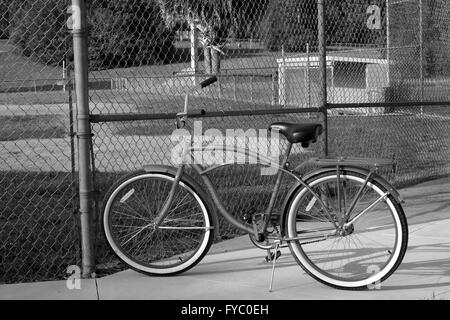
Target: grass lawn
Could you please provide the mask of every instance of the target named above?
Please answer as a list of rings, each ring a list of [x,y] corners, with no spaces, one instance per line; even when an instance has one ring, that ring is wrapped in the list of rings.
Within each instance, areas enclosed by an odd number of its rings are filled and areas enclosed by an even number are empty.
[[[333,117],[329,119],[329,147],[332,154],[347,156],[360,156],[376,158],[386,158],[395,159],[397,166],[395,174],[387,173],[389,180],[397,186],[410,185],[434,177],[438,177],[450,173],[450,168],[448,160],[450,156],[450,124],[447,118],[441,117],[432,117],[417,115],[401,115],[365,117],[363,116]]]
[[[5,82],[10,81],[48,79],[57,79],[62,77],[62,68],[45,65],[23,56],[17,51],[9,40],[3,39],[0,42],[0,54],[1,58],[0,63],[0,89],[4,81]]]
[[[2,188],[0,195],[0,283],[27,282],[27,281],[64,279],[67,266],[79,263],[79,241],[78,220],[75,211],[76,198],[72,192],[72,178],[70,173],[62,173],[56,172],[48,173],[10,172],[0,172],[0,184]]]
[[[56,91],[49,91],[47,92],[33,92],[11,93],[0,93],[0,105],[31,105],[54,104],[61,104],[68,103],[69,99],[68,96],[68,92]]]
[[[25,116],[0,116],[0,141],[9,141],[31,139],[51,139],[67,137],[69,130],[65,117],[60,115],[29,115]]]
[[[67,277],[66,268],[71,265],[80,265],[81,254],[80,250],[78,206],[79,202],[77,194],[72,188],[77,189],[77,183],[74,183],[71,173],[63,172],[52,172],[44,173],[0,171],[0,184],[2,188],[0,195],[0,283],[11,283],[63,279]],[[123,173],[98,174],[97,187],[104,194],[109,186]],[[97,252],[99,257],[112,257],[111,253],[101,237]]]

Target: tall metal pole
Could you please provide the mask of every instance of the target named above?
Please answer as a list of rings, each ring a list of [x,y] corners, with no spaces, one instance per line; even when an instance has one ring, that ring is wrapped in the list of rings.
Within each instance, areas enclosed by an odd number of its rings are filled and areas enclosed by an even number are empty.
[[[420,45],[419,43],[420,57],[420,96],[421,102],[423,102],[424,94],[424,82],[423,65],[424,61],[423,52],[423,4],[422,0],[419,0],[419,16],[420,14],[419,21],[419,39]],[[421,108],[421,115],[423,112],[423,105]]]
[[[390,69],[391,61],[390,42],[390,8],[389,10],[390,5],[389,4],[390,0],[386,0],[386,45],[387,49],[386,49],[387,69],[387,80],[388,86],[389,88],[391,84]]]
[[[72,24],[74,59],[74,65],[76,96],[77,112],[77,130],[79,157],[78,161],[79,165],[79,196],[81,232],[82,268],[82,276],[85,278],[90,277],[94,271],[95,266],[93,222],[93,203],[92,198],[93,194],[91,176],[90,148],[91,136],[91,130],[89,118],[88,74],[88,59],[87,26],[86,7],[85,0],[72,0]]]
[[[324,129],[324,155],[328,157],[328,130],[327,107],[327,74],[326,51],[325,16],[326,5],[325,4],[325,0],[317,0],[318,12],[318,35],[319,57],[319,82],[320,86],[319,97],[319,104],[322,112]]]
[[[197,24],[194,18],[190,22],[190,41],[191,45],[190,49],[191,53],[191,71],[193,75],[192,80],[194,85],[196,85],[196,77],[199,71],[198,70],[198,60],[199,62],[198,55],[198,33]]]
[[[310,78],[311,80],[310,73],[310,47],[309,43],[306,44],[307,60],[307,70],[306,74],[307,88],[308,108],[311,108],[311,91]]]

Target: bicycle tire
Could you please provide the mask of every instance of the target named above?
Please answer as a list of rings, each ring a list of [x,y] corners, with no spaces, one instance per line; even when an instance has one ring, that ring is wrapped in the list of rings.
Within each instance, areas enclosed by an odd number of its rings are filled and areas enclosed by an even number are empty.
[[[150,275],[161,276],[172,275],[187,271],[198,263],[208,251],[214,239],[213,222],[210,208],[201,188],[192,181],[183,177],[177,187],[171,207],[162,224],[155,228],[153,222],[167,198],[171,186],[175,178],[175,174],[167,172],[152,172],[140,171],[128,175],[114,184],[106,194],[102,213],[103,229],[105,237],[109,245],[119,259],[136,271]],[[128,228],[130,239],[124,239]]]
[[[386,193],[388,195],[375,208],[376,214],[367,213],[363,215],[343,234],[330,237],[331,231],[334,227],[333,222],[338,223],[337,206],[337,188],[326,189],[332,184],[337,185],[337,174],[335,169],[326,172],[311,176],[306,182],[323,201],[322,205],[305,187],[299,187],[292,197],[287,210],[285,226],[288,237],[297,237],[304,238],[289,242],[291,253],[306,272],[315,279],[329,286],[340,289],[358,290],[380,288],[382,282],[388,278],[400,265],[407,249],[408,237],[407,221],[401,205],[389,192],[385,184],[377,180],[376,175],[368,181],[361,198],[365,197],[369,200],[368,192],[373,192],[374,199]],[[346,168],[340,172],[340,178],[342,182],[341,202],[346,210],[352,201],[345,202],[348,195],[349,186],[355,183],[355,191],[363,184],[366,177],[362,174]],[[359,212],[374,200],[360,201],[357,203],[355,211]],[[323,204],[334,214],[329,216],[324,213]],[[347,262],[339,264],[338,260],[341,256]],[[369,244],[376,245],[372,250],[366,248]],[[388,214],[381,215],[387,211]],[[386,261],[381,260],[386,257]]]

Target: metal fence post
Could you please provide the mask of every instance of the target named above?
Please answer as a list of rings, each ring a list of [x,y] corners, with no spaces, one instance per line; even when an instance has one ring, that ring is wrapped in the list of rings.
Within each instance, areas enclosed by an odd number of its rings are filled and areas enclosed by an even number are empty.
[[[306,44],[307,62],[307,73],[306,77],[307,85],[307,92],[308,104],[308,108],[311,108],[311,86],[310,79],[311,81],[310,70],[311,69],[310,67],[311,63],[310,62],[311,59],[310,54],[310,47],[309,43]]]
[[[233,95],[234,101],[237,101],[237,93],[236,89],[237,91],[236,77],[237,76],[233,75]]]
[[[92,198],[93,194],[91,176],[90,146],[91,138],[91,130],[89,118],[88,74],[88,56],[86,7],[85,0],[72,0],[72,24],[75,80],[76,86],[77,120],[77,129],[79,160],[79,198],[81,226],[82,274],[84,278],[90,277],[94,271],[95,265],[93,223],[93,203]]]
[[[387,84],[389,89],[391,85],[391,78],[390,74],[391,68],[391,54],[390,33],[390,0],[386,0],[386,49],[387,69]]]
[[[318,0],[317,4],[318,8],[318,33],[319,67],[319,83],[320,87],[319,94],[319,103],[322,113],[323,117],[324,131],[324,155],[328,157],[328,130],[327,107],[327,74],[326,51],[325,16],[325,12],[326,8],[325,3],[326,0]]]
[[[272,105],[276,105],[277,101],[276,94],[276,87],[277,75],[276,71],[273,71],[271,75],[271,83],[272,99],[271,103]]]
[[[419,39],[420,45],[419,43],[420,69],[419,71],[420,75],[420,101],[423,102],[424,98],[424,72],[423,68],[424,64],[424,56],[423,35],[424,37],[423,30],[423,4],[422,0],[419,0]],[[421,106],[420,109],[420,114],[423,114],[423,106]]]

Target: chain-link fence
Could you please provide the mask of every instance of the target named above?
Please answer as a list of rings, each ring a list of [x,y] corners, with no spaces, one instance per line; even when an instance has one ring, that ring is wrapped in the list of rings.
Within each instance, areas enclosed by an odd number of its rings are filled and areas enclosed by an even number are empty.
[[[94,17],[101,15],[108,25],[114,25],[118,33],[101,42],[112,54],[96,58],[90,73],[91,80],[111,79],[110,89],[91,91],[91,111],[100,117],[93,126],[96,179],[100,197],[105,194],[107,187],[121,175],[140,168],[145,164],[170,164],[171,151],[177,143],[170,136],[175,128],[173,119],[165,115],[183,111],[185,89],[212,74],[218,75],[218,83],[203,91],[192,92],[189,101],[189,111],[223,112],[240,111],[245,115],[191,119],[190,125],[194,127],[194,121],[201,121],[203,133],[214,127],[224,134],[226,129],[264,129],[275,120],[300,121],[323,121],[319,110],[321,93],[317,1],[276,0],[244,1],[135,1],[120,2],[92,1],[89,13]],[[449,112],[445,103],[441,106],[399,106],[392,103],[414,101],[450,101],[446,67],[448,60],[442,53],[449,51],[446,30],[450,16],[446,1],[362,1],[356,0],[340,1],[326,0],[327,87],[329,152],[333,155],[394,158],[398,163],[396,173],[386,172],[389,179],[398,186],[449,174]],[[267,180],[255,178],[250,168],[248,174],[233,166],[216,171],[212,178],[218,185],[226,207],[238,215],[267,200]],[[312,149],[294,151],[299,161],[322,153],[323,145],[319,144]],[[97,258],[99,262],[112,261],[105,257],[110,253],[101,239]],[[316,108],[317,113],[307,109],[303,113],[271,114],[287,108]],[[224,238],[237,232],[233,227],[223,227],[221,234]],[[254,190],[245,192],[233,186],[247,185],[253,181]],[[108,115],[116,115],[116,120],[125,114],[121,121],[107,122]],[[104,37],[95,33],[95,42]],[[435,43],[426,37],[435,37]],[[440,37],[434,34],[438,28]],[[143,47],[140,43],[152,44]]]
[[[171,137],[175,128],[173,114],[183,111],[186,90],[214,73],[219,81],[206,89],[189,92],[189,111],[203,113],[201,118],[189,118],[188,128],[200,127],[201,134],[213,129],[225,136],[226,130],[259,130],[278,120],[297,122],[321,122],[327,119],[328,152],[333,155],[395,158],[398,163],[396,173],[386,172],[389,180],[398,186],[449,175],[450,117],[449,2],[444,0],[304,0],[114,0],[92,0],[87,3],[89,51],[89,105],[92,121],[92,162],[96,200],[96,257],[99,269],[114,270],[115,262],[100,230],[101,201],[107,190],[120,176],[148,164],[171,164],[171,153],[178,142]],[[2,268],[7,269],[3,281],[37,280],[47,278],[56,273],[47,263],[58,268],[79,262],[77,218],[73,213],[79,203],[73,187],[74,158],[73,141],[70,137],[73,112],[71,98],[72,47],[66,25],[68,1],[46,0],[32,1],[0,1],[1,59],[0,91],[3,124],[0,128],[2,140],[2,185],[0,200],[4,202],[0,223]],[[237,164],[213,172],[212,180],[220,186],[219,192],[227,208],[240,215],[266,202],[271,178],[256,177],[251,165],[246,172]],[[322,155],[325,147],[323,140],[306,149],[295,146],[293,165],[312,156]],[[325,3],[325,28],[326,60],[320,54],[318,3]],[[240,232],[225,223],[220,235],[231,237]],[[322,90],[322,65],[326,70],[326,92]],[[328,103],[325,115],[320,102],[326,93]],[[37,268],[29,268],[31,258]],[[239,189],[238,184],[253,187]],[[47,255],[47,262],[38,262]]]
[[[67,1],[31,1],[1,0],[0,5],[0,192],[0,283],[10,283],[65,278],[67,266],[79,264],[80,257],[76,194],[76,181],[73,132],[73,107],[71,101],[72,84],[69,69],[71,38],[66,29],[60,29],[60,25],[65,23]]]
[[[367,21],[365,25],[357,21],[349,23],[343,30],[365,29],[362,33],[355,32],[352,45],[358,44],[358,48],[350,48],[349,44],[334,41],[330,41],[328,54],[329,66],[332,79],[328,87],[328,97],[330,112],[330,148],[334,154],[395,158],[398,163],[396,175],[389,178],[399,186],[435,177],[449,175],[449,145],[450,95],[449,78],[450,74],[448,53],[450,49],[450,4],[444,1],[410,0],[392,0],[388,1],[374,1],[369,5],[359,1],[349,1],[340,8],[353,15],[358,13]],[[335,30],[330,33],[340,33],[341,24],[327,18],[328,29]]]

